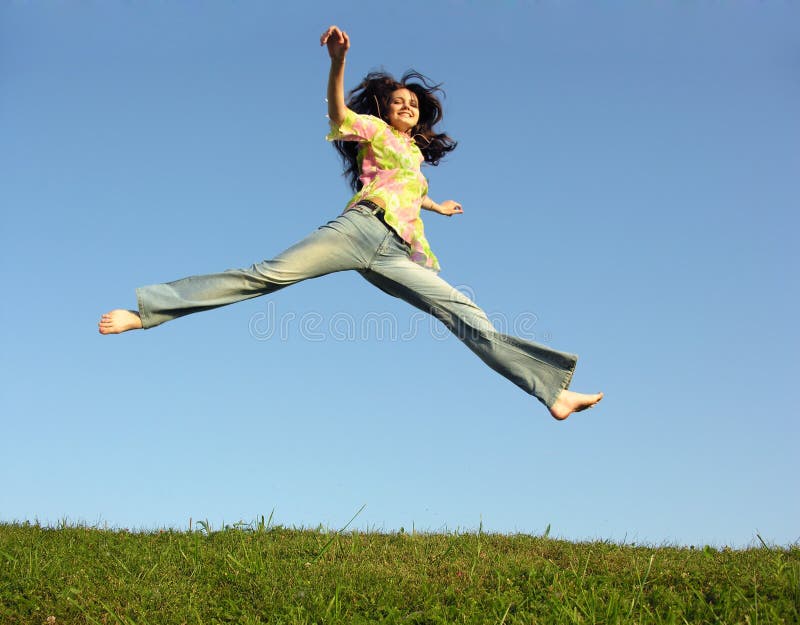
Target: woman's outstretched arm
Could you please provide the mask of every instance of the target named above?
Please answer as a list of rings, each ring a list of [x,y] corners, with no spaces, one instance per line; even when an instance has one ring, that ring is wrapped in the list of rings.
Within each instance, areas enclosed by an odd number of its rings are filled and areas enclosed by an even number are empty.
[[[330,71],[327,91],[328,111],[329,118],[334,125],[339,125],[343,122],[347,109],[344,97],[344,76],[345,58],[350,46],[350,40],[346,33],[333,24],[322,35],[320,39],[320,45],[327,45],[331,61]]]
[[[443,215],[450,216],[463,213],[462,207],[460,203],[453,200],[446,200],[440,204],[439,204],[432,200],[429,196],[425,196],[422,201],[421,206],[424,209],[439,213]]]

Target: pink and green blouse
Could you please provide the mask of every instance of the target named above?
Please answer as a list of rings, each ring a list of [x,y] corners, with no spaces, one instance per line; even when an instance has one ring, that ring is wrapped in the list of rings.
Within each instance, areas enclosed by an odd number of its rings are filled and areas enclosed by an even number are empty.
[[[385,209],[385,221],[411,246],[411,260],[436,272],[440,269],[438,261],[425,237],[423,223],[420,217],[421,203],[428,190],[427,182],[420,170],[424,157],[411,136],[397,130],[379,118],[369,115],[362,115],[348,109],[344,119],[338,128],[331,121],[331,131],[325,139],[330,140],[359,141],[358,161],[361,173],[359,177],[363,186],[348,203],[345,210],[354,207],[360,200],[370,200]]]

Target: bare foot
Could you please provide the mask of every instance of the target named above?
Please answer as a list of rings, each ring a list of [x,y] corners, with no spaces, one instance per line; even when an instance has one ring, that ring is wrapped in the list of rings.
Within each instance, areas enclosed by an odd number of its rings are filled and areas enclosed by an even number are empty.
[[[143,326],[138,312],[129,310],[117,309],[103,315],[98,325],[100,334],[116,334],[135,329],[141,329]]]
[[[592,407],[598,403],[603,397],[603,393],[591,394],[584,394],[571,391],[565,389],[559,394],[554,403],[549,409],[552,416],[558,420],[565,420],[571,413],[581,411]]]

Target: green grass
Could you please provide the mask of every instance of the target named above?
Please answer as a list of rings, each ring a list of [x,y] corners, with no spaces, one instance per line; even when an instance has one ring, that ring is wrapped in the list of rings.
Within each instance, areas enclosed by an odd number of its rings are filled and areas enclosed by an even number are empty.
[[[762,546],[744,550],[635,546],[604,542],[576,543],[542,537],[477,533],[418,534],[308,530],[271,527],[262,521],[216,532],[203,523],[198,531],[129,532],[76,526],[44,527],[33,524],[0,524],[0,624],[156,624],[409,623],[746,623],[751,625],[800,622],[800,549]]]

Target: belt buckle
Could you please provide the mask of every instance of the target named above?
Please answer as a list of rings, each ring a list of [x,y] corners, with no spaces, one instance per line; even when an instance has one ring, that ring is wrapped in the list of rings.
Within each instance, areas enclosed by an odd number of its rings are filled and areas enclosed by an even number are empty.
[[[373,215],[378,216],[386,211],[381,207],[375,203],[369,200],[362,200],[360,203],[361,205],[366,207]]]

